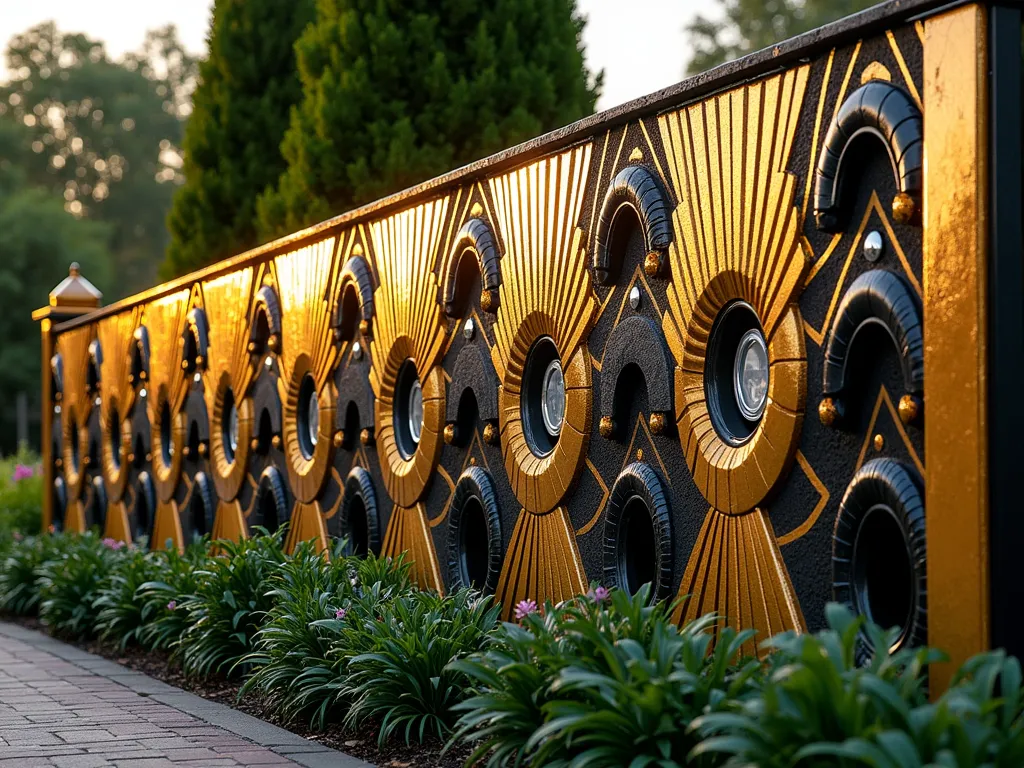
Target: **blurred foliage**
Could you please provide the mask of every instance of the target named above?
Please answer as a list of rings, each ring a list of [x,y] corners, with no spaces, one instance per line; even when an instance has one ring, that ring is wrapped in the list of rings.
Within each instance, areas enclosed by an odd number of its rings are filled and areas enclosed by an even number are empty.
[[[283,234],[399,190],[593,113],[602,78],[592,76],[585,66],[581,34],[584,24],[573,0],[414,0],[402,3],[383,3],[376,0],[317,0],[317,22],[307,27],[295,46],[304,97],[293,113],[281,148],[288,166],[276,189],[268,189],[257,205],[261,238]]]
[[[286,167],[279,148],[293,107],[301,98],[301,86],[296,68],[294,44],[306,25],[314,19],[314,0],[297,0],[285,4],[278,0],[216,0],[208,38],[209,55],[199,68],[199,84],[193,96],[193,113],[187,125],[183,146],[185,183],[176,193],[167,223],[172,237],[161,272],[168,278],[229,257],[256,245],[255,205],[257,196],[276,181]]]
[[[16,533],[20,536],[28,536],[38,534],[41,528],[42,512],[43,476],[39,457],[24,446],[15,454],[0,460],[0,540],[12,536]]]
[[[197,62],[182,49],[173,25],[148,32],[141,51],[112,62],[101,43],[82,34],[64,34],[48,21],[11,38],[5,51],[11,81],[0,88],[0,141],[6,141],[0,189],[32,190],[31,203],[59,211],[61,207],[74,217],[107,223],[106,229],[73,229],[53,215],[31,230],[41,234],[55,227],[72,245],[28,272],[41,275],[38,283],[23,282],[24,301],[38,306],[44,303],[46,294],[66,273],[69,250],[82,250],[83,274],[104,291],[107,302],[151,284],[155,277],[158,261],[167,241],[164,220],[175,184],[182,182],[180,145],[183,123],[190,110],[190,91],[195,79]],[[10,259],[19,243],[0,243],[3,278],[21,271],[10,268]],[[109,248],[110,270],[101,268],[100,250]],[[59,256],[60,270],[50,266]],[[116,283],[106,279],[116,273]]]
[[[751,52],[759,50],[877,4],[881,0],[716,0],[720,12],[706,16],[699,14],[686,28],[693,53],[688,64],[688,74],[702,72]]]

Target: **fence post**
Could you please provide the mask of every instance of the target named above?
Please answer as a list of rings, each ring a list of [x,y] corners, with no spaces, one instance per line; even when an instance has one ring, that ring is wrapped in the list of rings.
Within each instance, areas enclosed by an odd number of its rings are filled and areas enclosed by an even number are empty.
[[[58,457],[53,456],[53,432],[55,411],[61,398],[61,393],[53,388],[54,380],[52,362],[56,351],[57,341],[55,325],[96,309],[102,302],[102,293],[80,274],[80,266],[74,261],[69,267],[69,275],[49,293],[48,305],[34,311],[31,318],[40,322],[42,364],[41,387],[41,424],[42,464],[44,480],[42,528],[45,532],[54,521],[53,492],[55,480],[55,461]],[[19,406],[18,421],[19,439],[22,433],[22,410]]]

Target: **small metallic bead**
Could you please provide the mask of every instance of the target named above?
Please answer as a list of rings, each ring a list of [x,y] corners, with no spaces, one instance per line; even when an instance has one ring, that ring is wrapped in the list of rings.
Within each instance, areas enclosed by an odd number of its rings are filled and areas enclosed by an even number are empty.
[[[824,426],[829,427],[834,426],[840,416],[839,411],[832,397],[825,397],[819,404],[818,411],[819,419]]]
[[[363,350],[361,344],[357,341],[353,343],[352,352],[353,359],[357,360],[361,360],[363,356]]]
[[[247,350],[250,354],[255,353],[258,351],[257,345],[255,341],[250,341],[247,346]]]
[[[368,428],[363,428],[360,433],[360,440],[363,445],[369,445],[372,441],[372,434]]]
[[[644,262],[644,270],[647,276],[652,277],[657,277],[661,270],[662,264],[662,260],[659,254],[655,252],[651,252],[646,255]]]
[[[281,445],[281,438],[279,434],[274,434],[271,439],[271,445],[276,449],[280,449]]]
[[[128,382],[132,384],[135,380],[135,378],[134,374],[129,373],[128,378]]]
[[[456,425],[453,423],[449,423],[444,426],[443,434],[444,442],[449,445],[453,444],[457,436]]]
[[[57,458],[54,462],[55,466],[59,468],[62,467],[63,462],[61,458]]]
[[[152,453],[148,451],[145,455],[145,461],[147,462],[151,462],[152,460]]]
[[[480,305],[483,310],[487,312],[493,312],[497,310],[497,298],[496,293],[485,288],[481,293],[480,298]]]
[[[259,438],[255,437],[250,440],[250,447],[252,451],[257,451],[259,447]]]
[[[187,360],[182,360],[180,364],[180,367],[184,370],[186,370],[189,366],[189,364]]]
[[[187,445],[183,447],[182,454],[185,457],[189,457],[191,453],[191,447]]]
[[[876,229],[866,233],[863,243],[863,254],[866,260],[872,263],[877,262],[882,256],[884,252],[884,242],[880,233]]]
[[[83,467],[88,467],[91,462],[91,457],[88,455],[86,455],[82,457],[82,463]]]
[[[892,214],[895,221],[900,224],[909,224],[915,216],[916,210],[915,202],[911,196],[904,192],[900,192],[894,198],[892,204]]]
[[[200,442],[198,449],[199,455],[205,457],[209,451],[205,442]]]
[[[343,447],[345,439],[345,435],[344,430],[337,430],[333,437],[333,443],[334,447],[339,449]]]
[[[197,366],[203,366],[205,361],[204,356],[200,354],[196,356],[195,362]]]
[[[667,420],[665,414],[661,412],[655,412],[650,414],[649,419],[649,427],[652,434],[657,435],[663,434],[667,426]]]
[[[129,453],[126,457],[127,462],[132,463],[135,461],[135,454],[133,453]]]
[[[140,372],[140,378],[142,381],[146,381],[148,377],[148,373],[144,370]]]
[[[609,439],[613,436],[615,427],[613,419],[608,416],[602,416],[599,423],[599,432],[602,437]]]
[[[873,441],[873,445],[875,450],[879,452],[883,450],[885,441],[884,442],[884,437],[880,434],[875,434]]]
[[[916,395],[906,394],[901,397],[898,406],[898,411],[902,422],[907,425],[911,424],[919,417],[921,409],[921,401]]]
[[[364,336],[369,336],[371,327],[369,321],[364,319],[360,321],[359,326],[360,333]]]
[[[635,283],[630,290],[629,295],[629,302],[630,306],[633,310],[637,310],[639,308],[641,301],[641,293],[639,288]]]
[[[280,337],[276,334],[272,334],[269,338],[267,345],[271,351],[279,352],[280,348]]]
[[[465,322],[463,328],[463,335],[466,340],[470,340],[473,338],[475,331],[475,324],[472,318],[468,318]]]
[[[483,435],[483,440],[489,444],[493,444],[497,441],[498,435],[498,431],[494,424],[489,422],[484,426]]]

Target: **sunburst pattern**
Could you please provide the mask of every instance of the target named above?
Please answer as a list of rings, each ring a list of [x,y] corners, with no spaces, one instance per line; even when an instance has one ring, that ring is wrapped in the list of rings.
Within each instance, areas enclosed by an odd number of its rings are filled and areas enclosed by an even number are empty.
[[[101,428],[104,438],[101,442],[104,480],[111,510],[124,515],[124,505],[118,505],[125,493],[129,473],[127,464],[121,460],[120,447],[128,445],[123,441],[116,442],[109,438],[121,427],[122,419],[126,418],[134,405],[135,393],[130,379],[130,352],[133,341],[133,333],[142,321],[142,307],[135,307],[132,311],[120,313],[100,320],[97,325],[97,334],[103,353],[100,388],[102,405],[100,415]],[[127,518],[113,522],[115,526],[128,530]],[[108,511],[108,530],[110,524]]]
[[[806,392],[806,365],[801,316],[795,302],[808,261],[800,241],[801,217],[795,205],[796,179],[786,169],[810,68],[803,67],[658,118],[671,181],[679,204],[672,215],[676,236],[668,252],[672,275],[663,327],[676,362],[676,417],[683,447],[694,481],[711,506],[678,594],[691,596],[679,619],[719,610],[734,626],[755,627],[764,636],[783,629],[803,629],[803,619],[770,522],[758,506],[784,475],[798,445]],[[757,315],[767,340],[770,370],[767,408],[751,437],[740,446],[723,440],[712,423],[706,400],[705,363],[712,327],[720,311],[737,299],[747,302]]]
[[[411,508],[394,507],[382,544],[382,556],[394,557],[404,552],[412,563],[413,576],[421,588],[430,588],[442,593],[444,589],[437,557],[425,510],[422,504],[418,504]]]
[[[94,335],[94,326],[84,326],[64,333],[58,337],[56,349],[61,358],[63,367],[63,389],[61,399],[62,460],[67,498],[67,504],[65,525],[69,530],[84,530],[84,517],[81,508],[81,495],[86,474],[84,464],[89,454],[89,442],[87,426],[92,408],[92,401],[88,394],[89,345]]]
[[[191,290],[185,289],[150,302],[145,309],[145,324],[149,334],[150,354],[148,417],[153,429],[153,478],[159,502],[168,502],[173,496],[180,477],[185,439],[184,415],[181,411],[188,389],[188,379],[181,365],[181,341],[190,304]],[[166,456],[161,447],[165,440],[162,413],[165,404],[169,411],[171,432],[166,438],[172,450]]]
[[[435,273],[449,201],[447,196],[372,223],[369,229],[378,279],[374,297],[374,335],[370,345],[372,363],[370,381],[376,400],[376,422],[382,459],[381,468],[389,495],[401,507],[412,507],[422,495],[440,455],[445,392],[443,378],[437,365],[444,345],[444,320],[438,298],[438,281]],[[424,416],[420,440],[413,455],[408,460],[400,453],[394,427],[394,402],[399,373],[405,360],[413,360],[423,390]]]
[[[496,589],[496,596],[502,606],[502,617],[510,620],[515,607],[521,600],[534,600],[541,606],[546,599],[557,603],[586,591],[586,577],[567,511],[562,506],[550,514],[542,515],[520,514],[513,531]]]
[[[244,483],[252,430],[252,410],[246,397],[253,373],[251,358],[247,351],[249,307],[255,268],[247,267],[203,283],[203,292],[210,333],[204,394],[210,421],[210,454],[213,479],[219,499],[226,503],[234,500]],[[238,418],[238,434],[237,447],[230,458],[224,442],[224,411],[229,389],[233,398]]]
[[[528,513],[548,513],[558,505],[581,470],[590,429],[591,405],[590,401],[591,365],[583,340],[592,328],[598,307],[586,261],[583,231],[578,227],[588,175],[592,145],[588,144],[490,180],[497,224],[506,248],[502,263],[502,298],[494,328],[493,363],[501,383],[500,418],[502,448],[507,472],[516,496]],[[544,336],[550,337],[557,348],[566,377],[566,421],[554,449],[544,457],[537,456],[528,446],[521,419],[522,378],[528,355],[535,341]]]
[[[330,464],[336,395],[331,376],[336,364],[338,351],[334,343],[331,322],[335,298],[335,280],[334,259],[336,238],[332,237],[275,258],[273,271],[281,303],[282,327],[281,354],[282,374],[278,381],[283,408],[284,451],[287,457],[290,485],[297,499],[306,503],[313,502],[321,488]],[[319,401],[319,435],[311,457],[307,457],[301,449],[299,435],[299,409],[306,405],[299,403],[300,388],[305,375],[313,376]]]

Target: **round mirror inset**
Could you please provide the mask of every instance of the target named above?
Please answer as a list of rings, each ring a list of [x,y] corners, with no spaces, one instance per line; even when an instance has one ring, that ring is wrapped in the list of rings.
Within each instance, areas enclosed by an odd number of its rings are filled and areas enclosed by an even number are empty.
[[[734,446],[742,445],[751,438],[764,414],[767,405],[770,374],[767,344],[757,315],[750,305],[742,301],[734,301],[725,307],[717,317],[711,331],[704,371],[705,391],[708,409],[714,429],[724,441]]]
[[[300,386],[297,411],[299,447],[305,459],[312,459],[318,442],[320,422],[318,395],[315,382],[311,374],[307,374],[303,379]]]
[[[744,418],[750,421],[756,421],[762,416],[767,400],[769,367],[767,347],[763,336],[759,329],[751,329],[742,336],[737,349],[734,365],[734,387],[737,403]]]
[[[525,434],[529,445],[535,455],[544,456],[551,452],[557,443],[565,419],[566,395],[564,375],[556,346],[550,337],[542,337],[534,345],[527,357],[523,380],[523,395],[521,399],[521,412]]]
[[[409,359],[403,363],[398,375],[395,398],[394,423],[397,445],[402,456],[406,460],[411,459],[418,448],[422,433],[424,410],[422,387],[413,361]]]

